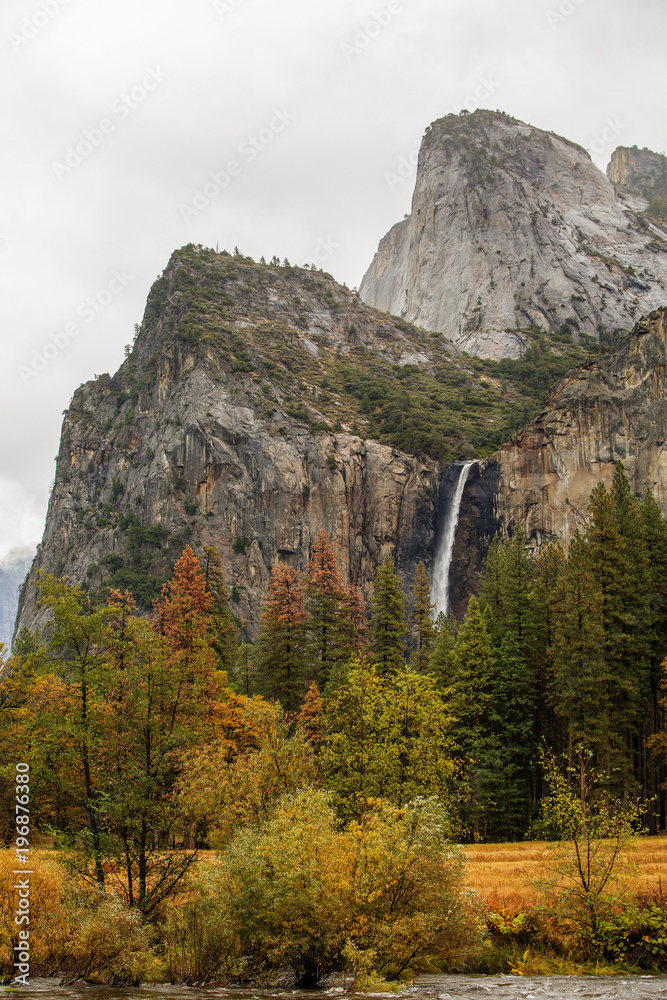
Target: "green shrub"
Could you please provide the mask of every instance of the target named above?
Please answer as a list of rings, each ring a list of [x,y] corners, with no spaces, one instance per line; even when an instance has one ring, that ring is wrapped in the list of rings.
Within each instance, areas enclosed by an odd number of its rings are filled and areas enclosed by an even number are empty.
[[[250,963],[254,970],[292,965],[302,986],[313,985],[331,970],[363,965],[364,975],[374,972],[384,979],[395,979],[404,971],[456,967],[480,942],[480,917],[475,897],[463,889],[464,858],[461,851],[446,841],[447,818],[437,800],[420,800],[399,809],[380,802],[361,822],[341,831],[326,793],[310,789],[283,798],[271,819],[256,829],[249,827],[240,832],[223,855],[213,877],[219,915],[228,914],[227,940],[234,942],[235,962]]]

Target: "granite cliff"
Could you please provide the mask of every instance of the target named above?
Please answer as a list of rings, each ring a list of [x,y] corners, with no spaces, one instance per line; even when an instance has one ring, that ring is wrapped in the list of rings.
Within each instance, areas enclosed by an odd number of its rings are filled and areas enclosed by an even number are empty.
[[[642,496],[649,487],[663,510],[667,512],[667,308],[661,308],[639,321],[629,337],[620,347],[577,369],[555,387],[543,412],[491,457],[482,468],[496,480],[495,513],[499,529],[505,534],[519,524],[534,547],[554,537],[567,544],[573,533],[585,523],[590,492],[600,479],[610,484],[616,463],[622,460],[633,490]]]
[[[614,151],[607,169],[607,175],[611,183],[617,191],[639,196],[648,200],[657,195],[667,195],[667,156],[645,149],[640,149],[636,147],[619,147]]]
[[[664,228],[667,223],[667,156],[653,152],[645,148],[641,149],[634,147],[620,147],[615,150],[607,169],[609,180],[620,197],[640,211],[646,219]]]
[[[478,458],[466,485],[453,555],[452,608],[463,611],[490,537],[522,525],[532,547],[551,537],[566,542],[585,519],[590,489],[622,459],[637,492],[649,487],[667,510],[666,403],[667,308],[656,308],[625,335],[636,312],[664,302],[667,283],[667,231],[647,217],[661,183],[652,156],[615,153],[607,180],[579,147],[498,113],[478,112],[436,121],[423,140],[412,216],[386,237],[360,291],[394,316],[377,310],[323,272],[188,245],[175,253],[150,291],[142,324],[120,370],[79,387],[65,416],[44,537],[22,590],[16,628],[39,626],[38,573],[56,573],[94,590],[108,586],[131,589],[140,607],[148,610],[184,545],[214,545],[220,552],[234,610],[252,639],[273,565],[280,559],[303,568],[314,536],[322,527],[330,533],[345,576],[370,598],[376,567],[388,552],[408,580],[420,559],[430,566],[456,481],[455,460]]]
[[[359,289],[364,302],[431,331],[440,331],[467,352],[488,358],[517,357],[527,348],[523,328],[535,324],[548,333],[570,329],[576,338],[604,339],[611,344],[619,332],[628,332],[641,316],[667,302],[667,232],[657,218],[646,218],[647,201],[612,185],[583,148],[555,134],[536,129],[501,112],[480,111],[450,115],[431,124],[422,141],[411,214],[385,235]]]
[[[190,246],[176,252],[149,294],[144,319],[132,350],[115,376],[104,375],[78,388],[65,415],[45,533],[21,597],[17,628],[40,624],[36,585],[38,572],[63,574],[93,590],[106,584],[131,589],[142,607],[149,607],[184,544],[216,546],[220,552],[235,611],[253,633],[272,567],[278,558],[303,568],[313,536],[323,527],[330,533],[346,576],[367,594],[378,563],[391,552],[403,573],[410,575],[419,559],[432,559],[441,469],[430,447],[476,450],[470,437],[490,431],[488,413],[500,414],[509,406],[453,346],[364,306],[356,295],[319,271],[254,263],[250,259]],[[420,415],[413,440],[426,442],[419,455],[406,453],[391,443],[401,419],[411,411],[410,383],[442,418],[452,398],[450,433],[443,444],[430,438],[433,420]],[[461,392],[486,404],[459,419]],[[383,433],[382,406],[394,406],[392,392],[397,394],[390,432]]]

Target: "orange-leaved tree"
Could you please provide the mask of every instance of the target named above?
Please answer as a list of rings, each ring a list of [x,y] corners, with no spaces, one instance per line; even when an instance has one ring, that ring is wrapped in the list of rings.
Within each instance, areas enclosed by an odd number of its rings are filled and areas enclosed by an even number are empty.
[[[306,586],[307,630],[306,667],[309,679],[316,682],[320,690],[324,689],[335,666],[346,662],[356,651],[355,594],[347,589],[340,574],[328,534],[322,529],[315,538],[307,568]]]

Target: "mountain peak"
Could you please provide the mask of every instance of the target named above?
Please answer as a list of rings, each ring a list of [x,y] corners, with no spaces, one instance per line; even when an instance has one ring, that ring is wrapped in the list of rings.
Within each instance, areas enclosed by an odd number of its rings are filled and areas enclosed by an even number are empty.
[[[534,323],[547,335],[562,333],[567,327],[579,341],[606,339],[611,342],[617,332],[629,332],[638,318],[667,301],[667,231],[641,214],[641,208],[622,199],[582,147],[551,132],[546,132],[503,113],[484,110],[441,118],[428,127],[421,146],[411,214],[387,233],[360,287],[362,300],[430,331],[441,332],[466,351],[485,357],[519,357],[527,347],[519,329]]]

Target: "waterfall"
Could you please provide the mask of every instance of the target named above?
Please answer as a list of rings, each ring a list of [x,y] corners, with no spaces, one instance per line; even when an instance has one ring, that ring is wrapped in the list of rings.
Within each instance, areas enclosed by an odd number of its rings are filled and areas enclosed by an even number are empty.
[[[435,559],[432,584],[432,598],[435,604],[434,618],[441,612],[447,615],[449,608],[449,577],[453,551],[462,498],[470,468],[477,462],[471,461],[464,464],[461,468],[458,480],[437,549]]]

